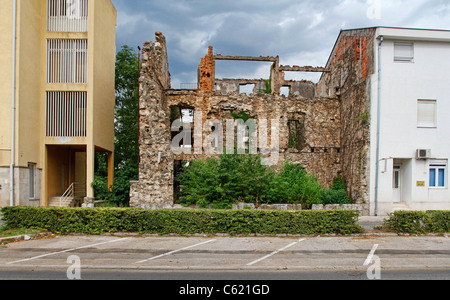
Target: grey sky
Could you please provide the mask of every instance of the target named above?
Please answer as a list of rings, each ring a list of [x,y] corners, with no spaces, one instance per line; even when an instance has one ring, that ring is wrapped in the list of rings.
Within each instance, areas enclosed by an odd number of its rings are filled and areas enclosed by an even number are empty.
[[[117,49],[126,44],[133,47],[141,46],[145,41],[154,40],[154,33],[159,30],[165,35],[168,43],[169,61],[173,87],[178,88],[180,83],[196,83],[197,69],[201,57],[206,54],[209,45],[214,46],[214,52],[226,55],[274,56],[279,55],[281,64],[324,66],[341,29],[382,26],[441,29],[450,29],[450,0],[283,0],[118,0],[112,0],[118,12],[117,37]],[[217,65],[217,77],[268,78],[268,65],[254,63],[238,63],[222,62]]]

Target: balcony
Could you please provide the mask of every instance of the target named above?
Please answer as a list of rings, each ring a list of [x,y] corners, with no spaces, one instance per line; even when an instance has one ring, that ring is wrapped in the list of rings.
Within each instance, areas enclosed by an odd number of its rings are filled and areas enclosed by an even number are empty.
[[[47,0],[47,30],[50,32],[87,32],[88,28],[88,0]]]

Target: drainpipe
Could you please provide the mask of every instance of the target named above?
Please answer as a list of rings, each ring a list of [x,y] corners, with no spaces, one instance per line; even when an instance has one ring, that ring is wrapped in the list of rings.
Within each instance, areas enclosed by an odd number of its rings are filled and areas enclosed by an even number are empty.
[[[378,45],[378,84],[377,115],[377,135],[376,158],[376,177],[375,182],[376,180],[375,187],[375,216],[378,216],[378,211],[379,191],[379,171],[380,165],[379,167],[380,153],[380,122],[381,116],[380,118],[381,106],[381,47],[384,40],[383,36],[381,36],[380,41]]]
[[[14,196],[14,178],[15,156],[15,118],[16,104],[15,93],[16,71],[15,73],[16,67],[16,20],[17,4],[17,0],[13,0],[13,22],[12,45],[12,89],[11,112],[11,153],[10,176],[10,205],[11,207],[15,205]]]

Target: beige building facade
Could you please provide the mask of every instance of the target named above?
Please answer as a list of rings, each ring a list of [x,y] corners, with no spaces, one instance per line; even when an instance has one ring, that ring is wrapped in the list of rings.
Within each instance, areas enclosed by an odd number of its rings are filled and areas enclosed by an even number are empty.
[[[0,206],[65,206],[92,200],[94,196],[91,184],[94,179],[94,159],[96,151],[109,153],[109,184],[113,179],[114,119],[115,88],[114,82],[116,46],[115,35],[117,12],[110,0],[9,0],[2,4],[0,15],[0,104]]]

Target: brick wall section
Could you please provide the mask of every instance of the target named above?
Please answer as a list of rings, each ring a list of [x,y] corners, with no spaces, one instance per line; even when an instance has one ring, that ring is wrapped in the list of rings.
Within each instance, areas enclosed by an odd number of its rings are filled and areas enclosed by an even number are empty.
[[[215,81],[215,61],[213,55],[213,47],[209,46],[208,53],[205,57],[201,59],[201,62],[199,66],[199,87],[198,87],[200,91],[214,91]]]

